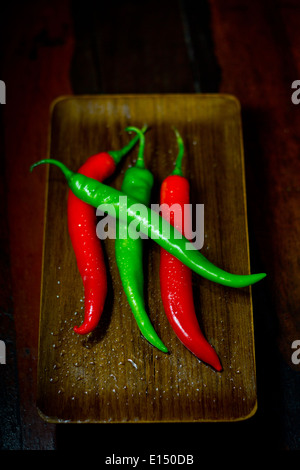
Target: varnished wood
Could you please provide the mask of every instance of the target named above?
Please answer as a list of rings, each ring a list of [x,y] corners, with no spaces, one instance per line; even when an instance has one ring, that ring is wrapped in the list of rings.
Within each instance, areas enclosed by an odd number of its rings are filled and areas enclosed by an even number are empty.
[[[152,240],[145,241],[146,299],[150,317],[156,330],[171,352],[167,355],[155,349],[141,337],[123,292],[115,262],[113,239],[104,242],[109,276],[109,292],[106,307],[98,328],[86,337],[76,335],[71,328],[83,320],[83,288],[68,234],[66,208],[68,187],[58,168],[50,167],[49,172],[47,206],[45,214],[45,228],[38,372],[38,407],[43,418],[52,422],[170,422],[193,421],[229,421],[245,419],[254,414],[256,409],[256,384],[251,289],[230,289],[194,276],[195,305],[203,331],[220,356],[224,369],[222,373],[217,373],[194,357],[176,338],[163,312],[158,275],[159,261],[159,248]],[[172,170],[177,154],[177,146],[171,126],[176,126],[184,138],[186,151],[182,169],[190,181],[192,202],[205,204],[205,243],[202,251],[210,260],[229,271],[244,274],[250,273],[242,140],[239,103],[232,96],[222,95],[111,95],[61,98],[54,106],[52,115],[50,156],[59,159],[75,170],[91,155],[101,150],[120,148],[129,140],[124,128],[128,125],[142,126],[145,122],[151,127],[146,136],[145,158],[147,167],[153,172],[156,182],[151,202],[159,202],[159,185]],[[126,157],[109,183],[120,189],[125,169],[135,161],[137,149]],[[38,178],[37,168],[32,178]]]
[[[269,335],[268,330],[272,329],[272,340],[289,368],[299,372],[299,364],[294,364],[291,360],[291,346],[294,340],[300,338],[300,329],[298,317],[300,276],[298,259],[293,248],[300,235],[299,214],[300,201],[299,182],[300,165],[298,157],[298,134],[300,122],[299,106],[293,104],[291,99],[292,91],[291,84],[299,74],[299,62],[294,60],[300,40],[299,28],[295,28],[295,24],[299,19],[299,2],[254,2],[240,1],[238,6],[235,1],[224,3],[213,0],[212,5],[212,13],[214,25],[215,51],[223,71],[223,76],[220,91],[224,93],[233,93],[241,100],[245,133],[245,156],[248,184],[248,197],[249,219],[257,248],[254,261],[263,266],[269,273],[264,294],[267,298],[268,310],[264,304],[261,315],[268,324],[265,334]],[[267,358],[270,354],[270,346],[263,335],[262,340],[262,350]],[[248,32],[242,39],[237,41],[238,33],[241,29]],[[254,38],[248,42],[247,36]],[[231,54],[234,46],[235,54]],[[286,53],[290,47],[292,52]],[[260,54],[255,53],[260,48]]]
[[[218,0],[211,0],[212,27],[216,56],[222,70],[222,80],[219,90],[224,93],[234,93],[240,100],[243,112],[245,163],[247,179],[247,192],[251,254],[251,265],[268,272],[268,276],[264,285],[253,291],[254,315],[256,346],[258,393],[258,409],[257,418],[261,435],[267,435],[269,440],[278,447],[295,450],[300,448],[299,392],[300,388],[300,365],[292,361],[292,343],[300,338],[299,308],[300,290],[300,276],[298,254],[298,242],[300,234],[299,146],[300,108],[291,101],[292,90],[291,84],[299,75],[300,30],[299,26],[300,4],[296,1],[248,1],[244,0],[223,2]]]
[[[39,286],[43,220],[43,178],[33,179],[28,172],[29,164],[45,155],[49,104],[57,95],[70,92],[79,93],[165,92],[218,91],[235,94],[242,101],[252,268],[267,270],[268,278],[253,290],[257,366],[258,370],[258,411],[254,418],[236,426],[198,425],[191,431],[191,426],[170,427],[169,436],[180,435],[184,434],[188,444],[192,433],[197,436],[197,443],[223,442],[226,435],[230,444],[262,447],[299,449],[299,366],[291,363],[291,341],[299,338],[299,323],[297,319],[299,291],[299,278],[297,266],[297,242],[299,230],[299,218],[297,138],[299,126],[299,107],[290,102],[290,83],[299,77],[299,3],[294,0],[275,2],[209,0],[211,18],[204,2],[178,1],[185,12],[186,49],[183,44],[181,20],[177,2],[143,2],[143,11],[136,2],[85,2],[70,13],[69,2],[34,2],[6,2],[1,5],[1,77],[7,84],[8,102],[3,106],[5,135],[3,140],[7,191],[9,228],[9,247],[5,237],[2,248],[10,258],[14,310],[12,318],[16,331],[16,344],[9,343],[9,349],[16,348],[18,372],[14,377],[20,388],[19,403],[13,395],[19,421],[13,422],[12,409],[5,409],[5,401],[0,404],[10,430],[1,429],[10,445],[20,437],[20,448],[27,449],[74,448],[74,442],[98,445],[102,427],[55,426],[42,422],[37,415],[35,401]],[[5,261],[2,268],[3,292],[2,305],[6,305],[6,298],[11,300]],[[106,427],[106,446],[115,443],[115,428]],[[6,321],[1,321],[1,331],[8,340]],[[221,73],[220,78],[211,62],[213,54]],[[74,66],[69,70],[73,43],[75,47]],[[165,426],[161,426],[163,437],[160,441],[165,448]],[[11,394],[10,383],[6,383],[5,395]],[[124,35],[124,23],[130,36]],[[5,232],[5,219],[1,228]]]
[[[0,46],[1,50],[1,78],[6,82],[7,102],[1,109],[3,113],[3,137],[1,141],[4,147],[5,163],[2,176],[6,179],[6,192],[9,244],[5,244],[9,253],[9,266],[11,277],[11,298],[13,302],[13,319],[16,337],[16,344],[10,343],[4,323],[0,327],[7,342],[10,354],[16,349],[17,356],[15,362],[18,370],[13,375],[19,389],[17,397],[13,396],[19,422],[13,423],[13,411],[8,408],[4,413],[10,429],[0,428],[5,434],[5,440],[17,449],[50,450],[55,447],[55,426],[42,422],[36,408],[39,305],[43,233],[45,169],[41,169],[40,177],[33,182],[29,169],[32,162],[47,154],[47,134],[49,123],[49,108],[53,100],[60,94],[72,92],[68,73],[73,50],[72,22],[69,13],[68,2],[39,2],[35,0],[30,3],[19,2],[5,4],[1,10]],[[3,285],[9,297],[9,276],[1,265],[5,281]],[[11,384],[7,383],[6,395],[9,396]],[[20,430],[19,444],[13,444]],[[5,220],[1,222],[5,228]]]

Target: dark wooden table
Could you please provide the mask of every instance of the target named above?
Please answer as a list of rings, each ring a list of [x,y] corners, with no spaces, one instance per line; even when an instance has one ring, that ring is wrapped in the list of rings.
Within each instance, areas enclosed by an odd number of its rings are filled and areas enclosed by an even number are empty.
[[[295,0],[254,0],[146,1],[32,1],[26,2],[15,1],[1,7],[1,38],[0,79],[6,83],[6,104],[1,106],[0,144],[1,164],[0,205],[1,261],[0,284],[0,339],[6,343],[7,363],[0,366],[0,448],[14,450],[54,450],[91,447],[106,455],[139,448],[141,452],[199,453],[215,442],[219,448],[242,449],[300,449],[300,365],[292,362],[292,343],[300,338],[300,146],[300,107],[291,100],[293,81],[300,79],[300,3]],[[29,178],[29,165],[46,155],[50,104],[57,96],[72,94],[169,93],[196,93],[220,92],[234,94],[242,104],[251,260],[252,272],[268,272],[267,280],[253,290],[258,392],[258,412],[250,419],[239,423],[163,424],[121,426],[46,424],[39,417],[36,407],[36,383],[40,285],[44,216],[44,178]],[[124,434],[130,434],[129,445],[124,439]]]

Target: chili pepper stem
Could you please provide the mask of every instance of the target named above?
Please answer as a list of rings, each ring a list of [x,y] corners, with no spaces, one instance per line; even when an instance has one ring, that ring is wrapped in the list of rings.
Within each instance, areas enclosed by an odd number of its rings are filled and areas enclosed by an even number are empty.
[[[140,131],[138,128],[138,130],[140,134],[136,136],[125,146],[121,149],[117,150],[113,150],[108,152],[114,160],[116,164],[119,163],[123,156],[125,156],[135,145],[141,138],[140,135],[144,135],[145,132],[147,131],[148,127],[146,124]],[[130,129],[134,129],[136,128],[132,128]]]
[[[30,171],[32,172],[34,168],[40,165],[41,164],[51,163],[55,165],[60,168],[64,175],[67,180],[69,182],[74,174],[70,169],[69,169],[61,162],[57,160],[53,159],[49,158],[51,159],[43,159],[35,163],[30,167]]]
[[[143,131],[143,129],[141,130],[135,127],[131,126],[125,129],[125,131],[129,132],[132,131],[136,132],[138,134],[137,137],[140,141],[138,155],[136,163],[135,167],[143,169],[145,168],[144,159],[145,138]]]
[[[177,142],[179,149],[178,155],[175,163],[175,167],[172,173],[170,174],[174,175],[177,175],[182,176],[182,161],[184,154],[184,144],[182,139],[178,131],[174,126],[173,129],[176,135]]]

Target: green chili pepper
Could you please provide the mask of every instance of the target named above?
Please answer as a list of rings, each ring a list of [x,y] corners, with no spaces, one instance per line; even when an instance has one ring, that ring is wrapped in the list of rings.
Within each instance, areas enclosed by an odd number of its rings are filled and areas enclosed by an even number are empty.
[[[115,247],[116,260],[122,283],[125,292],[130,306],[139,328],[143,336],[154,346],[164,352],[168,352],[168,350],[156,333],[150,320],[146,312],[143,292],[144,288],[144,278],[142,246],[143,241],[140,237],[135,239],[130,238],[128,231],[128,226],[124,227],[126,234],[125,238],[116,238]],[[141,203],[148,206],[150,202],[150,196],[154,181],[152,173],[144,167],[144,156],[145,136],[140,130],[134,127],[129,127],[125,131],[134,131],[140,136],[140,144],[138,156],[135,166],[128,168],[125,174],[121,189],[127,196],[131,196]],[[117,221],[116,228],[119,234],[119,225],[123,221]]]
[[[239,288],[251,285],[263,279],[266,275],[265,273],[246,275],[231,274],[223,270],[216,266],[208,260],[198,251],[193,249],[190,250],[186,248],[191,242],[152,209],[142,205],[134,198],[127,196],[127,208],[126,217],[120,209],[121,207],[122,196],[126,196],[123,192],[80,174],[73,172],[69,169],[61,162],[54,159],[44,159],[32,165],[31,170],[38,165],[46,163],[50,163],[59,167],[63,173],[67,181],[68,185],[74,194],[85,202],[97,208],[102,204],[106,204],[108,214],[113,217],[124,220],[129,224],[138,220],[141,233],[151,238],[164,249],[177,258],[185,265],[198,274],[211,281],[227,286]],[[143,209],[141,216],[137,214],[136,203]]]

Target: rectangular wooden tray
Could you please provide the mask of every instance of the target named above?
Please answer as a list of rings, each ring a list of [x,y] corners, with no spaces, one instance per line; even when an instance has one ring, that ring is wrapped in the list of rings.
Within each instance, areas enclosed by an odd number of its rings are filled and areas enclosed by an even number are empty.
[[[113,239],[104,242],[109,278],[109,291],[105,310],[97,329],[87,336],[75,335],[72,327],[83,320],[83,288],[67,229],[67,184],[59,169],[51,165],[48,172],[39,339],[38,383],[37,407],[42,418],[49,422],[190,422],[243,420],[255,414],[257,403],[251,288],[235,289],[221,286],[193,275],[196,310],[203,332],[220,356],[224,369],[220,374],[202,363],[186,349],[176,337],[167,320],[162,307],[159,279],[159,247],[151,240],[145,241],[145,296],[150,318],[158,334],[171,352],[165,354],[152,347],[140,334],[123,291],[115,261]],[[186,152],[183,163],[183,170],[191,185],[191,202],[205,204],[205,243],[201,252],[213,262],[229,272],[250,274],[244,170],[240,109],[238,101],[230,95],[175,94],[170,95],[134,95],[72,96],[59,98],[52,106],[49,155],[76,171],[89,156],[103,150],[118,149],[128,142],[129,137],[124,128],[129,125],[141,127],[146,123],[150,128],[146,135],[145,162],[156,179],[151,201],[158,204],[160,183],[172,171],[178,150],[172,126],[177,127],[184,140]],[[136,147],[122,162],[108,183],[120,189],[124,172],[135,160],[137,153]]]

